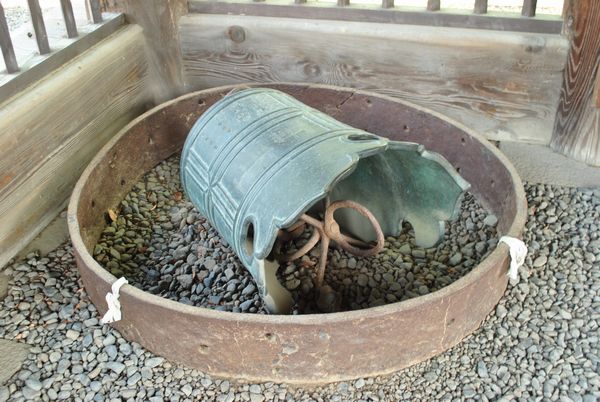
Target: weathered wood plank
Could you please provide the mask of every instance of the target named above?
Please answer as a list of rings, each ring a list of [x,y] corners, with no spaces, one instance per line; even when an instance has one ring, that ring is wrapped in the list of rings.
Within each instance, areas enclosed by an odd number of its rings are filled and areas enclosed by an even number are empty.
[[[531,19],[517,18],[498,14],[490,15],[467,14],[445,10],[437,12],[407,10],[406,8],[383,8],[378,5],[368,5],[362,4],[339,7],[335,4],[325,3],[311,3],[309,7],[304,6],[300,7],[287,1],[280,1],[272,0],[267,3],[261,4],[231,0],[208,1],[204,0],[188,0],[190,12],[204,14],[219,14],[287,18],[367,22],[419,25],[442,27],[469,28],[501,31],[543,33],[558,34],[562,29],[562,19],[555,16]]]
[[[38,47],[40,54],[45,54],[50,53],[50,48],[47,35],[44,21],[42,12],[38,0],[28,0],[29,9],[32,22]]]
[[[8,73],[14,73],[19,71],[19,67],[16,58],[13,45],[11,40],[10,33],[6,20],[4,10],[0,3],[0,47],[2,52],[5,65]]]
[[[144,110],[151,100],[147,87],[147,64],[145,60],[144,38],[140,26],[128,26],[72,61],[59,70],[0,106],[0,241],[0,267],[47,224],[63,205],[80,173],[95,153],[121,127]]]
[[[181,55],[178,38],[178,19],[187,12],[187,0],[104,0],[103,4],[107,9],[124,12],[129,22],[139,24],[144,30],[147,45],[147,55],[151,80],[153,81],[152,90],[154,94],[155,103],[160,103],[184,93],[181,60]],[[254,3],[259,7],[266,5]]]
[[[430,11],[439,11],[440,9],[440,0],[428,0],[427,5],[427,10]]]
[[[571,29],[571,44],[564,73],[561,93],[551,143],[553,149],[575,159],[594,166],[600,166],[600,111],[597,98],[596,87],[600,74],[600,2],[596,0],[579,0],[571,3],[568,18],[572,19],[573,23]]]
[[[521,14],[526,17],[534,17],[536,13],[537,0],[523,0],[523,3],[522,10]]]
[[[70,38],[74,38],[78,36],[76,22],[74,17],[72,5],[70,0],[61,0],[61,7],[67,32],[67,36]]]
[[[486,0],[475,0],[474,7],[474,11],[472,11],[476,14],[485,14],[487,13],[488,5],[488,1]]]
[[[563,38],[555,36],[392,25],[236,16],[190,15],[182,18],[180,36],[187,90],[251,81],[258,82],[286,81],[323,83],[367,89],[408,100],[443,113],[472,127],[491,139],[549,144],[567,45]],[[239,26],[245,29],[244,42],[234,43],[226,33],[230,26]]]

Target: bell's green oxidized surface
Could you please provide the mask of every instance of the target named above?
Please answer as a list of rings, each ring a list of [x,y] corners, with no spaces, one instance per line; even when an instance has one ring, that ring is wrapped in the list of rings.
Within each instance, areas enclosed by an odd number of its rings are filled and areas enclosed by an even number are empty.
[[[374,214],[386,235],[399,235],[403,219],[409,221],[414,229],[417,243],[422,246],[433,246],[444,234],[444,222],[456,213],[462,194],[469,186],[441,155],[424,150],[419,144],[392,141],[346,125],[316,110],[277,90],[256,88],[241,91],[225,97],[215,104],[200,117],[191,130],[185,143],[181,160],[182,185],[192,201],[229,243],[256,280],[260,292],[270,311],[280,313],[288,312],[292,304],[291,294],[275,279],[278,265],[270,256],[279,229],[286,228],[298,221],[299,217],[327,197],[332,200],[353,200],[363,205]],[[373,229],[353,210],[340,210],[336,218],[342,230],[369,242],[374,236]]]

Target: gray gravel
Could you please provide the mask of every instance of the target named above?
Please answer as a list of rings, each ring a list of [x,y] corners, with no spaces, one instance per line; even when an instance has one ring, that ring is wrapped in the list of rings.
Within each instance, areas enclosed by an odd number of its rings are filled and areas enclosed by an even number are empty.
[[[147,291],[182,303],[235,312],[267,313],[252,278],[228,245],[187,199],[181,188],[179,177],[179,156],[174,156],[160,164],[141,179],[116,210],[106,214],[110,224],[104,231],[94,251],[95,258],[117,277],[125,275],[131,284]],[[294,314],[360,309],[405,300],[432,292],[449,284],[466,274],[493,249],[497,242],[496,230],[497,218],[484,210],[471,195],[467,194],[463,201],[461,216],[454,222],[448,222],[445,239],[437,247],[426,249],[415,246],[412,228],[407,224],[399,237],[387,239],[383,250],[379,255],[369,258],[356,258],[340,249],[330,250],[325,280],[328,286],[318,292],[313,287],[312,275],[318,262],[319,248],[313,249],[311,254],[279,268],[279,281],[291,291],[296,301]],[[301,246],[311,234],[307,231],[297,244],[290,244],[291,252]]]
[[[140,345],[128,342],[108,326],[99,326],[96,310],[81,287],[69,245],[65,245],[44,257],[30,255],[28,260],[14,264],[6,269],[11,278],[9,295],[0,304],[0,337],[28,343],[33,347],[23,367],[5,386],[0,385],[0,402],[22,400],[171,401],[348,401],[451,400],[472,398],[476,400],[538,400],[593,401],[600,399],[600,352],[599,348],[600,302],[600,190],[582,190],[543,186],[527,186],[530,209],[525,239],[531,249],[518,283],[511,285],[498,306],[477,331],[457,346],[435,358],[390,376],[358,379],[317,388],[294,388],[273,383],[249,384],[213,379],[197,371],[174,365],[145,351]]]

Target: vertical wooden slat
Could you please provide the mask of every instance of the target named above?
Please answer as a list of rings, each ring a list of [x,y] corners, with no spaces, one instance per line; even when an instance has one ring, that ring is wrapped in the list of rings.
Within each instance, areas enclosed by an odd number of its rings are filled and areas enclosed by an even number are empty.
[[[440,9],[440,0],[428,0],[427,5],[427,10],[430,11],[439,11]]]
[[[349,6],[350,4],[350,0],[337,0],[337,6],[343,7],[345,6]]]
[[[14,73],[20,70],[19,69],[14,50],[8,26],[6,20],[4,10],[0,3],[0,45],[6,67],[7,73]]]
[[[92,19],[93,23],[99,23],[103,21],[100,5],[99,0],[86,0],[86,4],[90,14],[91,14]]]
[[[304,4],[308,1],[306,0],[294,0],[294,3],[297,4]]]
[[[61,0],[61,7],[66,28],[67,32],[69,38],[74,38],[78,36],[77,28],[74,16],[72,5],[70,0]]]
[[[46,30],[41,9],[38,0],[28,0],[28,5],[38,47],[40,54],[45,54],[50,53],[50,49]]]
[[[534,17],[536,12],[536,10],[537,0],[524,0],[523,3],[521,15],[528,17]]]
[[[381,3],[382,8],[393,8],[394,6],[394,0],[382,0],[382,5]]]
[[[556,151],[578,160],[594,166],[600,166],[600,112],[598,96],[596,92],[600,78],[600,0],[578,0],[570,2],[565,14],[565,19],[570,22],[568,30],[568,36],[571,43],[567,62],[563,74],[563,82],[550,145]]]
[[[477,14],[486,14],[487,12],[488,5],[488,1],[486,0],[475,0],[474,7],[474,13]]]

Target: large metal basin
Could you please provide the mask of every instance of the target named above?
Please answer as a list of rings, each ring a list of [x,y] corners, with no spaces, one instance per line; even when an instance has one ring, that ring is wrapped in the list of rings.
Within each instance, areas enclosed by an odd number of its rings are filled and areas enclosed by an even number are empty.
[[[138,342],[156,354],[216,376],[255,381],[265,380],[292,383],[321,383],[389,373],[427,359],[453,346],[477,328],[501,297],[507,285],[508,247],[502,244],[469,273],[449,286],[430,294],[402,302],[362,310],[338,313],[294,316],[231,313],[190,306],[156,296],[127,285],[121,289],[123,320],[113,325],[128,339]],[[497,149],[471,130],[439,114],[397,99],[369,92],[329,86],[285,83],[258,85],[281,90],[345,123],[391,139],[417,142],[447,158],[472,185],[471,191],[499,218],[498,229],[501,235],[520,237],[526,220],[526,202],[522,185],[513,167]],[[88,294],[102,314],[106,309],[105,295],[116,278],[94,260],[91,252],[105,225],[104,214],[110,208],[114,208],[140,177],[158,163],[180,150],[191,126],[208,107],[236,87],[228,86],[191,93],[156,107],[128,124],[104,147],[87,168],[75,187],[69,206],[68,223],[80,273]]]

